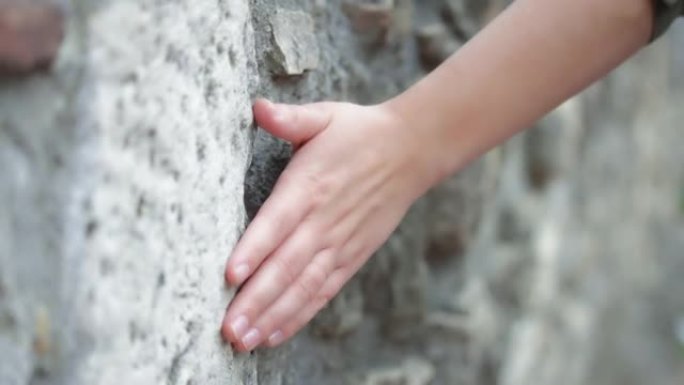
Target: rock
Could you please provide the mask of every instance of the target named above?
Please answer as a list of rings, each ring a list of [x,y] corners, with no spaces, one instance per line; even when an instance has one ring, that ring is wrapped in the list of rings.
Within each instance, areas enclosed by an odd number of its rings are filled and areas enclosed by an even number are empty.
[[[471,1],[457,0],[446,0],[443,11],[445,20],[449,23],[450,27],[463,38],[467,39],[475,35],[481,26],[483,15],[492,2],[492,0]]]
[[[497,157],[493,154],[472,164],[457,175],[447,180],[428,193],[427,206],[427,247],[426,256],[431,263],[438,264],[442,261],[449,259],[462,257],[468,250],[475,238],[479,227],[485,214],[485,210],[494,198],[495,194],[495,188],[499,179],[500,167]]]
[[[311,330],[314,335],[327,339],[338,338],[352,332],[361,324],[364,315],[363,311],[364,301],[359,279],[352,279],[346,286],[312,322],[311,326]]]
[[[469,324],[467,315],[459,314],[443,311],[435,311],[427,315],[425,322],[426,326],[433,330],[440,332],[452,337],[461,338],[467,337],[470,333],[471,325]]]
[[[342,5],[342,9],[351,22],[352,26],[357,32],[361,33],[366,41],[373,43],[386,43],[389,33],[393,23],[395,4],[395,0],[381,0],[377,1],[361,0],[346,0]]]
[[[366,308],[379,317],[383,334],[389,339],[397,341],[409,339],[418,331],[426,312],[428,272],[425,256],[427,236],[426,218],[426,200],[420,200],[411,209],[399,227],[381,249],[376,252],[364,271],[364,292],[367,299]]]
[[[579,148],[584,130],[584,126],[580,118],[583,112],[582,106],[574,101],[568,101],[545,117],[532,129],[525,136],[527,172],[530,183],[535,189],[543,189],[550,182],[568,172],[575,165],[580,152]]]
[[[244,224],[243,183],[250,154],[251,124],[250,92],[257,70],[249,64],[256,50],[249,38],[250,8],[246,1],[204,2],[181,0],[162,4],[136,1],[105,2],[92,9],[81,2],[69,16],[74,21],[62,48],[59,65],[45,75],[0,81],[0,300],[0,383],[4,385],[119,384],[249,384],[244,375],[256,365],[255,359],[236,357],[218,336],[220,318],[234,292],[226,289],[222,269]]]
[[[425,26],[418,30],[416,35],[419,48],[420,56],[421,61],[426,70],[430,70],[434,69],[459,49],[462,45],[442,23],[436,23]]]
[[[305,71],[316,69],[319,63],[319,49],[314,29],[314,24],[313,20],[309,14],[299,11],[290,11],[281,9],[277,9],[271,18],[271,21],[273,45],[272,58],[275,64],[274,72],[279,75],[302,75]]]
[[[399,366],[380,369],[376,369],[367,374],[362,384],[367,385],[429,385],[435,376],[435,368],[431,363],[422,359],[414,357],[410,357],[405,360]]]
[[[390,27],[392,20],[392,16],[395,5],[394,0],[382,0],[378,1],[358,0],[348,0],[342,3],[342,9],[349,18],[354,28],[359,31],[366,32],[371,29],[380,28],[386,30]]]
[[[548,128],[531,139],[521,135],[484,160],[459,173],[416,204],[388,242],[307,329],[280,348],[236,355],[219,337],[220,320],[236,290],[224,287],[224,265],[248,218],[258,210],[290,156],[289,146],[254,130],[251,102],[257,95],[294,103],[331,99],[373,104],[399,92],[423,75],[413,26],[439,23],[444,0],[394,0],[356,3],[385,5],[365,32],[351,30],[351,19],[337,1],[264,0],[56,1],[65,5],[70,28],[52,71],[29,78],[0,80],[0,384],[5,385],[239,385],[350,385],[503,384],[680,384],[682,324],[684,312],[684,225],[676,210],[676,197],[684,183],[681,107],[663,99],[679,100],[670,84],[672,50],[665,40],[652,45],[603,82],[574,99],[581,108],[560,109],[573,119],[550,117]],[[284,26],[300,34],[305,19],[318,27],[307,37],[318,42],[318,65],[313,72],[300,56],[310,54],[288,30],[279,34],[292,46],[280,75],[274,76],[271,53],[278,50],[272,24],[279,4],[299,16]],[[550,169],[542,189],[529,184],[528,160]],[[467,16],[479,21],[484,6],[501,1],[459,0]],[[464,40],[455,28],[447,24],[434,41]],[[411,24],[411,37],[397,34],[399,19]],[[389,44],[365,45],[376,32]],[[413,9],[412,19],[397,14]],[[308,76],[286,76],[291,70]]]

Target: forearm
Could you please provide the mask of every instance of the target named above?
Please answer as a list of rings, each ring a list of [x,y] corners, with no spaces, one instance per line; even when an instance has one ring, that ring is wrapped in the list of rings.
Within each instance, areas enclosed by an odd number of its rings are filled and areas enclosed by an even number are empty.
[[[652,9],[649,0],[517,0],[507,10],[440,67],[407,91],[385,104],[423,138],[427,138],[430,149],[437,157],[441,168],[436,174],[438,179],[459,170],[472,160],[527,127],[568,98],[602,77],[645,45],[650,37]]]

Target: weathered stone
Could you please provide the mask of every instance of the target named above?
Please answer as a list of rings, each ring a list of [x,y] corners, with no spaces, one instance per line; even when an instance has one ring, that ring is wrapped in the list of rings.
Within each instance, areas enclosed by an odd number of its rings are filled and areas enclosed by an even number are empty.
[[[461,338],[467,337],[470,333],[471,325],[469,325],[469,319],[467,315],[450,313],[442,311],[430,313],[426,318],[425,321],[426,326],[432,330],[456,337]]]
[[[380,30],[387,33],[392,23],[393,13],[396,1],[392,0],[371,1],[365,0],[345,0],[342,5],[342,9],[351,21],[353,26],[357,31],[367,33],[373,30]]]
[[[400,366],[381,369],[376,369],[367,374],[366,378],[362,383],[365,385],[429,385],[435,376],[435,367],[427,361],[413,357],[407,358]]]
[[[431,70],[435,68],[448,58],[460,48],[461,44],[442,23],[434,23],[421,28],[417,32],[417,39],[419,47],[421,61],[423,65],[427,70]]]
[[[275,63],[275,73],[281,75],[301,75],[307,70],[312,70],[317,68],[319,63],[319,49],[314,30],[314,22],[310,15],[300,11],[290,11],[282,9],[277,9],[271,19],[271,24],[273,36],[273,48],[272,57]]]
[[[582,138],[584,127],[580,119],[581,113],[581,107],[575,100],[566,103],[540,121],[535,128],[526,133],[526,156],[528,177],[532,186],[539,189],[546,187],[551,181],[569,170],[574,166],[579,155],[579,148]]]
[[[454,0],[445,0],[443,9],[444,17],[455,32],[459,34],[462,38],[466,39],[476,34],[482,25],[483,18],[488,8],[492,6],[492,3],[499,3],[502,1],[486,0],[476,1]]]
[[[235,356],[218,335],[220,320],[233,293],[225,289],[222,268],[246,220],[242,200],[244,176],[249,159],[251,115],[250,95],[256,76],[247,2],[212,2],[188,0],[161,4],[136,1],[78,3],[78,11],[67,16],[75,24],[63,44],[59,65],[44,76],[0,82],[0,300],[0,382],[4,385],[61,384],[253,384],[248,377],[257,360]]]
[[[684,215],[684,187],[682,187],[680,188],[679,197],[679,210],[681,215]]]
[[[449,179],[428,193],[427,206],[427,234],[428,240],[426,256],[431,263],[438,263],[446,259],[463,257],[475,239],[487,207],[494,198],[496,186],[499,178],[500,170],[499,160],[495,153],[474,163],[454,177]]]
[[[356,32],[357,39],[365,45],[370,47],[385,46],[392,41],[396,41],[404,38],[410,34],[413,28],[413,3],[409,0],[382,0],[378,1],[366,0],[345,0],[342,5],[342,9],[350,22],[353,30]]]
[[[340,294],[333,299],[330,303],[313,321],[311,326],[311,330],[314,335],[327,339],[340,337],[348,334],[356,330],[363,320],[364,312],[363,313],[364,302],[359,279],[353,279]]]
[[[428,271],[425,259],[427,233],[424,225],[426,218],[426,201],[421,201],[414,205],[400,226],[381,249],[376,253],[364,272],[364,291],[368,299],[367,308],[378,315],[381,322],[382,332],[386,337],[395,340],[406,340],[414,336],[425,315],[427,308],[427,289]]]
[[[250,103],[256,95],[295,103],[326,99],[375,103],[401,92],[423,74],[415,37],[397,34],[397,14],[415,7],[410,30],[437,22],[446,0],[395,1],[387,44],[365,45],[366,32],[351,33],[349,17],[339,2],[185,0],[154,2],[136,0],[59,2],[67,4],[69,31],[53,70],[43,76],[0,82],[0,385],[100,385],[127,384],[210,385],[503,384],[681,384],[681,320],[684,309],[683,269],[684,223],[675,210],[684,178],[679,91],[672,83],[681,67],[667,64],[672,55],[666,37],[611,76],[541,122],[544,132],[519,136],[429,194],[415,206],[392,238],[310,327],[281,348],[236,356],[218,337],[219,322],[234,291],[224,289],[222,268],[249,215],[258,210],[290,156],[290,146],[254,129]],[[273,14],[286,5],[291,12],[311,12],[319,50],[317,70],[302,76],[273,76]],[[497,1],[461,0],[464,11],[480,25]],[[540,189],[530,183],[530,160],[551,170]],[[452,26],[447,36],[465,36]]]

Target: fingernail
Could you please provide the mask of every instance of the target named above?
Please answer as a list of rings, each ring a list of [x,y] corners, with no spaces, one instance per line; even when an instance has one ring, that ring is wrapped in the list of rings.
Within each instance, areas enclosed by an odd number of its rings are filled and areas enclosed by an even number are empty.
[[[249,267],[248,265],[243,263],[243,264],[238,265],[234,270],[234,275],[235,277],[238,281],[240,283],[246,279],[249,272]]]
[[[256,329],[251,329],[244,337],[242,340],[242,343],[247,350],[252,350],[257,346],[261,339],[259,331]]]
[[[268,339],[268,344],[274,346],[280,344],[283,340],[284,334],[280,331],[275,331]]]
[[[238,339],[243,335],[248,327],[248,321],[246,317],[244,316],[239,316],[231,323],[230,327],[232,331],[234,336]]]

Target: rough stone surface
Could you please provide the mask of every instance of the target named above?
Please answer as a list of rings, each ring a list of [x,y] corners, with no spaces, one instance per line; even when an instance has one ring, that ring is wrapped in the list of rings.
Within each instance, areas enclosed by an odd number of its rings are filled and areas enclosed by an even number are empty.
[[[278,9],[272,17],[271,23],[274,44],[273,59],[276,64],[276,73],[283,75],[301,75],[304,71],[314,69],[317,67],[319,59],[319,49],[316,41],[313,21],[310,15],[303,12]]]
[[[367,385],[428,385],[434,377],[435,371],[432,365],[428,362],[420,359],[412,358],[408,358],[397,367],[391,368],[384,368],[376,369],[366,375],[364,380],[360,383]]]
[[[458,50],[461,45],[457,38],[453,35],[443,23],[434,23],[423,27],[417,31],[417,39],[419,46],[421,59],[423,64],[427,70],[431,70],[435,68]]]
[[[236,357],[221,343],[217,330],[221,315],[230,296],[223,284],[222,267],[246,219],[242,205],[242,182],[249,158],[251,129],[250,90],[257,85],[249,8],[245,2],[190,1],[151,3],[136,1],[74,2],[68,12],[69,34],[52,73],[21,80],[5,80],[0,86],[0,199],[3,203],[0,222],[0,384],[255,384],[255,359]]]
[[[238,357],[219,340],[218,323],[233,293],[223,285],[223,265],[247,220],[259,209],[291,154],[289,146],[253,128],[250,102],[256,94],[289,103],[328,99],[373,103],[396,94],[424,74],[421,42],[415,33],[436,25],[442,42],[464,41],[508,2],[450,0],[396,1],[222,0],[105,1],[77,0],[64,2],[68,34],[54,67],[49,73],[0,82],[0,385],[70,384],[345,385],[367,384],[452,385],[636,384],[672,385],[684,382],[684,285],[680,279],[684,271],[684,178],[680,105],[684,81],[681,27],[653,45],[607,79],[553,112],[530,131],[491,153],[433,191],[415,205],[392,238],[308,329],[281,348]],[[281,50],[285,72],[273,71],[273,53]],[[348,7],[365,11],[364,30]],[[283,41],[306,35],[307,45]]]

